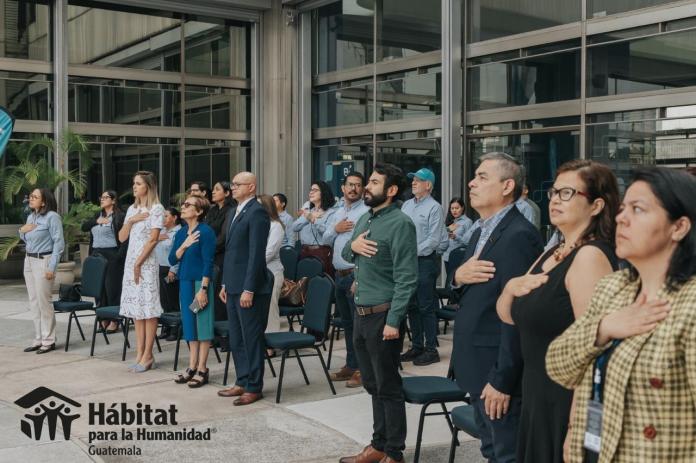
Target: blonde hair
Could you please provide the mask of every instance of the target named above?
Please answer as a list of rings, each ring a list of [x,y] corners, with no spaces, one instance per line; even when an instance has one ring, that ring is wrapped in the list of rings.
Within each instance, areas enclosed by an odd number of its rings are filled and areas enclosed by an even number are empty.
[[[140,199],[136,197],[134,203],[135,206],[139,207],[143,206],[149,209],[153,206],[160,203],[157,188],[157,181],[154,173],[149,171],[139,171],[134,174],[134,178],[140,176],[147,188],[147,195],[143,204]]]

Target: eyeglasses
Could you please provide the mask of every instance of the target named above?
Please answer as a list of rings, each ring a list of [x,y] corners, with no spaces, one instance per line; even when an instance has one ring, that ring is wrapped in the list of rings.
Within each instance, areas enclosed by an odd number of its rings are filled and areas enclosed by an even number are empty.
[[[348,183],[344,186],[348,189],[358,189],[362,187],[362,184],[354,183]]]
[[[100,200],[104,200],[113,199],[112,197],[108,195],[105,195],[100,197]]]
[[[569,201],[577,194],[589,199],[589,194],[585,193],[570,187],[565,187],[558,189],[552,187],[547,190],[547,196],[550,201],[557,193],[561,201]]]
[[[244,183],[232,182],[231,185],[233,188],[237,188],[243,185],[250,185],[250,183]]]
[[[184,202],[181,207],[183,208],[181,209],[191,207],[195,207],[195,204],[187,202]]]
[[[310,191],[310,193],[316,192],[320,192],[320,189],[316,188],[311,188]]]
[[[29,199],[41,199],[41,196],[39,195],[34,194],[30,194],[29,197]]]

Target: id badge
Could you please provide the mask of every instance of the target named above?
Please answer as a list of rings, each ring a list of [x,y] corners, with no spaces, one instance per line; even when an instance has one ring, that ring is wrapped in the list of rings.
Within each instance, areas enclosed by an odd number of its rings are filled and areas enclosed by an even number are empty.
[[[590,400],[588,404],[588,412],[587,423],[584,440],[584,448],[585,448],[599,454],[600,450],[603,407],[601,403],[595,400]]]

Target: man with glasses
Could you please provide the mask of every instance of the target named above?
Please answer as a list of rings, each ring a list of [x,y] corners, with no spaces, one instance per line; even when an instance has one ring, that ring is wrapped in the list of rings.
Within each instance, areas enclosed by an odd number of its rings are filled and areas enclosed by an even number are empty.
[[[455,377],[462,390],[470,394],[476,423],[481,440],[481,452],[489,462],[515,462],[518,424],[521,405],[521,380],[523,367],[519,337],[516,326],[504,324],[497,316],[496,303],[508,280],[524,274],[541,252],[543,247],[540,234],[515,206],[522,192],[525,177],[524,169],[515,159],[504,153],[492,153],[482,156],[474,178],[470,183],[470,205],[480,214],[479,227],[472,236],[465,255],[465,263],[456,270],[452,287],[459,294],[459,305],[454,326],[452,359]]]
[[[223,272],[223,286],[220,292],[220,299],[227,304],[230,350],[233,357],[236,375],[236,381],[233,387],[218,391],[220,397],[237,397],[233,405],[246,405],[262,399],[265,343],[264,337],[273,285],[273,279],[266,269],[265,253],[270,227],[270,219],[264,208],[255,200],[257,177],[249,172],[241,172],[234,177],[232,184],[232,195],[238,204],[227,232]]]
[[[190,184],[189,195],[203,197],[208,199],[209,193],[208,188],[206,183],[202,181],[196,180]]]
[[[355,304],[351,289],[354,279],[353,273],[355,265],[342,258],[342,251],[346,244],[351,238],[354,225],[362,215],[369,211],[369,207],[363,202],[364,182],[363,173],[351,172],[345,178],[341,188],[344,200],[327,225],[326,230],[323,236],[324,244],[333,246],[333,265],[335,269],[335,287],[336,309],[342,320],[345,333],[346,355],[346,364],[337,372],[331,374],[331,381],[347,381],[346,386],[352,388],[361,386],[362,382],[352,338],[353,332],[353,322],[355,315]]]

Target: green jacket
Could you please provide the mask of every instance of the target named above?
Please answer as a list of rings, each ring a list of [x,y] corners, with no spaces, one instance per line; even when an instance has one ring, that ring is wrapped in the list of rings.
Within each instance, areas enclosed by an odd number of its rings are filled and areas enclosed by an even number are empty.
[[[374,213],[372,209],[361,217],[355,225],[352,236],[342,251],[342,255],[345,260],[355,264],[354,274],[356,285],[355,304],[359,306],[373,306],[388,302],[392,303],[385,322],[390,326],[398,328],[406,315],[408,304],[417,287],[417,268],[418,264],[416,231],[412,220],[393,204]],[[368,239],[377,242],[377,254],[369,258],[353,253],[351,246],[354,239],[362,233],[369,230]]]

